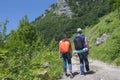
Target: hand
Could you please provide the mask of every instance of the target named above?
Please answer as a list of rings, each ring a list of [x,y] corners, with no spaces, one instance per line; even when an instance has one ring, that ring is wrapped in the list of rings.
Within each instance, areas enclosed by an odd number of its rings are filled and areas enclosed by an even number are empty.
[[[61,55],[59,58],[62,59]]]
[[[90,53],[90,51],[88,51],[88,56]]]

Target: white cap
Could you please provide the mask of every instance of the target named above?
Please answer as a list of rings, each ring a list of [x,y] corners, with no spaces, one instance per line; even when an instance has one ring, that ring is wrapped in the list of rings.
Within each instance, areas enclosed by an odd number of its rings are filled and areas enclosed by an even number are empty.
[[[77,32],[81,32],[82,30],[83,29],[79,28],[78,27]]]

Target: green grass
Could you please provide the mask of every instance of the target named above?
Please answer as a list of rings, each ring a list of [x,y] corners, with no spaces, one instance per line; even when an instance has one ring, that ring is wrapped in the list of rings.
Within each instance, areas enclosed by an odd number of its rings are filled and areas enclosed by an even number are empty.
[[[119,46],[120,42],[120,19],[119,21],[118,16],[116,10],[115,12],[113,12],[101,18],[99,23],[94,26],[91,27],[86,29],[85,32],[86,35],[90,42],[89,42],[92,47],[90,51],[91,52],[90,55],[92,58],[101,60],[109,63],[113,63],[117,65],[120,65],[120,44]],[[95,43],[96,39],[102,35],[102,34],[106,33],[109,35],[109,36],[105,42],[98,46],[95,45]]]
[[[32,70],[33,74],[34,77],[38,72],[45,70],[48,71],[48,78],[46,79],[51,80],[55,80],[59,78],[60,78],[60,75],[61,77],[63,73],[62,69],[63,71],[62,66],[62,62],[59,58],[59,54],[56,52],[43,52],[41,55],[40,52],[37,56],[36,55],[34,59],[33,57],[32,64],[35,65]],[[43,65],[46,61],[47,62],[50,64],[50,67],[45,69],[44,67],[43,69]],[[44,80],[44,78],[42,79],[41,77],[40,79]]]
[[[58,79],[62,76],[63,72],[62,64],[62,60],[59,59],[59,54],[57,52],[43,51],[44,52],[39,53],[41,52],[36,53],[38,54],[36,55],[35,56],[30,59],[32,60],[28,60],[28,57],[23,56],[19,56],[19,58],[12,57],[6,62],[10,64],[5,64],[5,62],[3,63],[4,62],[0,62],[0,68],[1,66],[0,73],[0,79],[5,78],[10,78],[16,80],[45,80],[45,79],[46,78],[46,80],[57,80]],[[37,73],[43,71],[46,70],[48,74],[48,77],[43,77],[42,78],[38,77],[37,78]],[[43,64],[46,62],[47,62],[51,65],[50,66],[49,68],[44,68]],[[7,65],[9,66],[6,66]]]

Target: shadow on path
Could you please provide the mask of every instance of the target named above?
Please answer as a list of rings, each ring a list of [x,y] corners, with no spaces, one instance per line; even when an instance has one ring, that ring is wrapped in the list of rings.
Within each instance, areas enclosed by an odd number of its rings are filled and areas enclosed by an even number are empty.
[[[80,73],[78,72],[74,72],[73,75],[74,77]]]
[[[90,70],[92,71],[85,72],[85,75],[93,74],[97,72]]]
[[[85,75],[88,75],[96,73],[97,72],[90,70],[92,71],[85,72]],[[74,72],[73,74],[74,78],[75,76],[81,74],[78,72]]]

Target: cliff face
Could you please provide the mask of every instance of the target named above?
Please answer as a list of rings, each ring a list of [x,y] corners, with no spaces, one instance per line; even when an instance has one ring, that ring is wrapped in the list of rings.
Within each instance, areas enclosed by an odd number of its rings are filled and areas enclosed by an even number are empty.
[[[57,1],[57,5],[58,9],[55,11],[58,15],[65,14],[67,15],[65,16],[72,17],[73,14],[72,11],[71,12],[69,5],[68,7],[69,0],[59,0]]]

